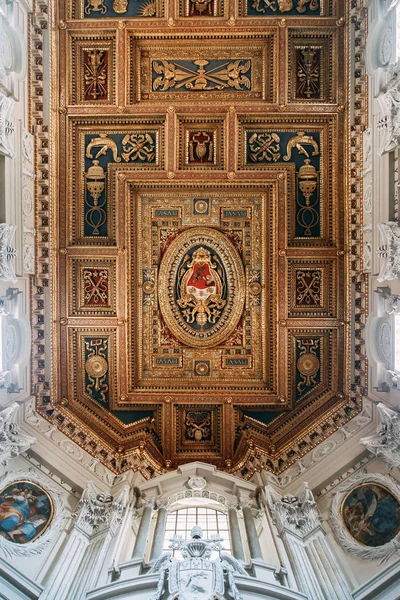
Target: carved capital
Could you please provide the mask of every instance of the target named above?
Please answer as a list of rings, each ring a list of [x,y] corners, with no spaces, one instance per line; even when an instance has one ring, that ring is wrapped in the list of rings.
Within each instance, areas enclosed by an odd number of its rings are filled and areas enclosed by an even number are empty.
[[[19,427],[14,420],[19,407],[17,403],[13,403],[12,405],[0,411],[0,461],[3,466],[7,465],[10,459],[17,457],[18,455],[27,450],[36,442],[36,438],[23,435],[19,433]]]
[[[83,493],[73,517],[76,523],[76,527],[89,536],[91,536],[103,530],[109,530],[114,535],[118,526],[121,522],[124,511],[128,501],[129,495],[127,486],[125,486],[115,498],[109,494],[105,494],[96,489],[92,482],[89,481],[86,488]]]
[[[0,153],[11,158],[16,157],[11,142],[11,136],[14,131],[14,126],[10,116],[15,104],[14,100],[0,92]]]
[[[163,500],[157,500],[155,506],[157,510],[159,509],[163,509],[167,510],[168,506],[168,501],[165,499],[161,499]]]
[[[265,486],[266,498],[272,519],[280,534],[284,530],[288,530],[302,537],[311,532],[315,529],[320,526],[321,518],[313,495],[307,484],[303,483],[296,495],[286,495],[282,496],[278,493],[270,486]]]
[[[378,223],[378,228],[381,234],[384,244],[378,248],[378,255],[384,260],[377,280],[380,282],[387,280],[395,279],[400,277],[400,229],[396,223],[390,221],[386,223]]]
[[[235,497],[233,497],[227,500],[227,505],[228,509],[233,509],[238,510],[240,509],[240,505],[239,500]]]
[[[400,414],[386,407],[382,402],[377,405],[379,413],[380,421],[375,435],[359,439],[360,443],[366,446],[370,452],[387,463],[390,469],[400,468]]]

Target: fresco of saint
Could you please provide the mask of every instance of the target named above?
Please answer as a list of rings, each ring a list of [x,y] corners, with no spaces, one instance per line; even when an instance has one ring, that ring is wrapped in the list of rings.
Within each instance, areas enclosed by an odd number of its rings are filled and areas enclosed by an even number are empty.
[[[349,493],[343,502],[342,507],[342,514],[346,527],[351,535],[360,543],[368,546],[375,547],[383,545],[392,540],[400,531],[400,505],[398,501],[390,491],[380,485],[372,483],[368,483],[357,487]]]
[[[19,544],[23,544],[33,541],[42,534],[51,522],[53,512],[52,503],[47,493],[37,485],[28,481],[15,481],[0,492],[0,535],[9,541]]]

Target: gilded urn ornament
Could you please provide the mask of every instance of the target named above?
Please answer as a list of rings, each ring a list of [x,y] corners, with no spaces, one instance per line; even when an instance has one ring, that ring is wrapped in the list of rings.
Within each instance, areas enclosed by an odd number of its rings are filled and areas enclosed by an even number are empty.
[[[220,343],[230,335],[237,325],[243,310],[245,297],[244,272],[240,256],[231,241],[219,231],[206,228],[195,228],[178,235],[168,248],[162,260],[159,275],[159,299],[161,311],[168,326],[175,336],[186,345],[197,347],[209,347]]]

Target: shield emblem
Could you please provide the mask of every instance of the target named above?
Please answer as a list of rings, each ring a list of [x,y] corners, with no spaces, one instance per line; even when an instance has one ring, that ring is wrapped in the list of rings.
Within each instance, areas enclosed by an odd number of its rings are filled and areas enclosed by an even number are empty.
[[[192,558],[182,561],[176,562],[172,571],[176,569],[175,573],[171,573],[170,580],[170,592],[174,593],[179,592],[179,600],[213,600],[216,595],[223,594],[223,579],[218,577],[217,568],[215,562],[200,558]]]

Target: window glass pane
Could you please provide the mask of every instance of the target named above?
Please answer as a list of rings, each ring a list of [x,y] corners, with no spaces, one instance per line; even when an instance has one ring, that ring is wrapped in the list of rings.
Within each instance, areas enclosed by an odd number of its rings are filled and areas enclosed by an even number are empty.
[[[166,530],[164,542],[164,551],[171,551],[169,547],[170,541],[174,534],[180,535],[185,539],[190,539],[192,529],[195,525],[199,525],[202,529],[204,539],[211,539],[212,536],[219,535],[223,538],[222,546],[224,551],[230,552],[230,541],[227,515],[214,509],[206,508],[189,507],[175,511],[169,514],[167,518]],[[211,557],[212,561],[218,557],[218,552],[213,551]],[[181,558],[181,553],[178,551],[173,551],[176,558]]]

